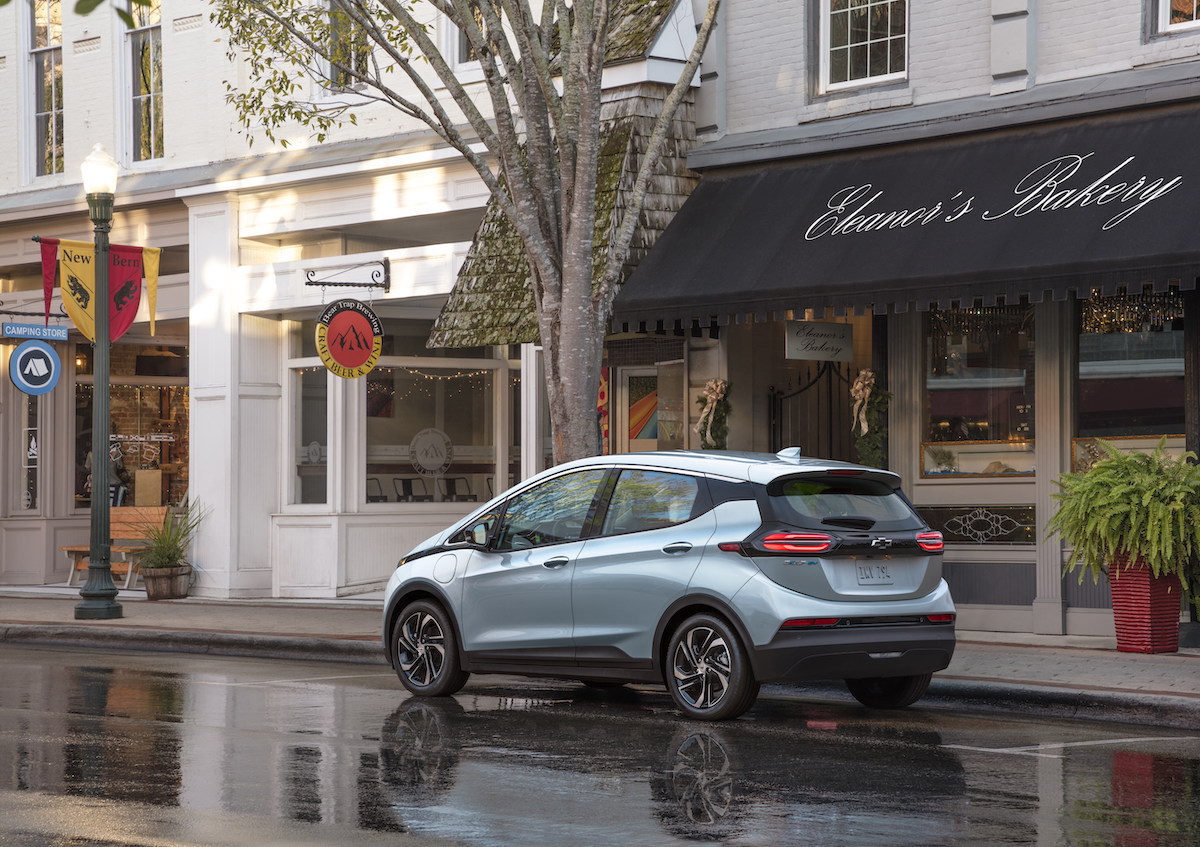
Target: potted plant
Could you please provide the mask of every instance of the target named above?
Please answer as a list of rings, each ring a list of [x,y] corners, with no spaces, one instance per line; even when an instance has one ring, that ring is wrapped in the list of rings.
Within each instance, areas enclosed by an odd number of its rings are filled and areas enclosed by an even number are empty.
[[[146,543],[139,556],[139,566],[146,589],[148,600],[179,599],[187,596],[192,577],[192,567],[187,558],[191,543],[206,513],[196,502],[185,502],[180,507],[166,510],[161,524],[151,523],[144,527]]]
[[[1047,526],[1052,533],[1058,533],[1073,550],[1066,572],[1090,573],[1096,581],[1103,573],[1110,582],[1119,651],[1153,653],[1178,651],[1181,594],[1195,574],[1195,557],[1200,554],[1200,468],[1192,451],[1175,458],[1167,454],[1164,437],[1152,453],[1126,453],[1106,441],[1097,441],[1104,453],[1087,471],[1063,474],[1057,482],[1060,490],[1052,496],[1061,504]]]

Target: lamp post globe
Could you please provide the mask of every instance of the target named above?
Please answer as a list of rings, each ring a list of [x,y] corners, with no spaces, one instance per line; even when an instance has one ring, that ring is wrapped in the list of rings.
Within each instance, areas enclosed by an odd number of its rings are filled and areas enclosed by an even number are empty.
[[[116,599],[117,589],[112,579],[111,562],[109,471],[110,392],[109,377],[110,348],[109,329],[109,234],[111,230],[118,164],[98,143],[81,165],[83,184],[95,237],[94,347],[93,368],[91,521],[88,578],[80,593],[82,599],[75,608],[75,619],[113,619],[122,617],[122,607]]]

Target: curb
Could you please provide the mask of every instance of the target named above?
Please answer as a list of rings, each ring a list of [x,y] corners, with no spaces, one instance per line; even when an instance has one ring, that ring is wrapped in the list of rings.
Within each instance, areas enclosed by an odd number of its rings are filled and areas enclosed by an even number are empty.
[[[381,642],[349,639],[322,639],[254,634],[220,633],[193,631],[133,629],[129,628],[25,624],[0,625],[0,642],[88,648],[128,649],[155,652],[173,652],[242,657],[378,664],[387,664]]]
[[[1148,725],[1193,731],[1200,726],[1200,698],[1156,693],[1152,694],[1130,691],[1083,689],[995,682],[940,680],[936,677],[921,704],[939,708],[1012,716]]]
[[[962,712],[1015,719],[1081,720],[1085,721],[1150,726],[1195,731],[1200,725],[1200,698],[1162,694],[1147,694],[1125,691],[1081,689],[1017,683],[966,681],[940,678],[935,675],[928,691],[912,709]],[[853,704],[857,703],[839,682],[778,684],[764,687],[764,691],[804,699],[818,698]]]

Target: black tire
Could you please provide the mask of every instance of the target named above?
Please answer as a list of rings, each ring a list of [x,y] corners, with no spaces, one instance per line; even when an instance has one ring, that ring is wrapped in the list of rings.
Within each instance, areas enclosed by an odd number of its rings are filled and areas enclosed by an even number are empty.
[[[685,620],[672,635],[665,658],[664,677],[669,692],[682,713],[692,719],[714,721],[734,718],[744,713],[754,704],[759,690],[743,645],[735,630],[722,619],[706,614],[697,614]]]
[[[397,618],[392,634],[392,641],[395,671],[404,687],[415,695],[433,697],[452,695],[461,689],[469,678],[469,672],[462,671],[456,635],[447,615],[439,604],[425,600],[417,600],[405,607]]]
[[[926,692],[932,678],[932,672],[918,675],[878,678],[847,679],[844,681],[851,694],[862,704],[870,708],[885,709],[892,709],[905,707],[918,701]]]

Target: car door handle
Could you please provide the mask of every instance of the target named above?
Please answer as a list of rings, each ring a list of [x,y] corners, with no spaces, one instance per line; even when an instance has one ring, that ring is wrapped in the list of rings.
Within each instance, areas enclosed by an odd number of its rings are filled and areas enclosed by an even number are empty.
[[[662,548],[663,552],[669,554],[680,554],[685,553],[691,550],[693,546],[691,543],[685,542],[678,542],[676,543],[670,544]]]
[[[542,566],[548,569],[556,569],[561,568],[570,563],[570,559],[566,557],[556,557],[542,563]]]

